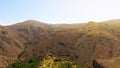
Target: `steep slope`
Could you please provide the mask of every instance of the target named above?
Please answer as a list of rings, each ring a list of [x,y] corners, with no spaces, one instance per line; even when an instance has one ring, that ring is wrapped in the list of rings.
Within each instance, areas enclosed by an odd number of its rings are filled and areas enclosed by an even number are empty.
[[[87,65],[88,67],[90,63],[91,65],[89,66],[91,66],[94,59],[108,59],[114,57],[120,56],[119,49],[120,41],[119,37],[112,32],[111,31],[115,29],[111,29],[113,28],[112,27],[113,26],[115,28],[117,28],[113,25],[112,26],[110,24],[108,23],[109,24],[103,23],[93,23],[89,22],[83,29],[85,29],[80,33],[84,34],[78,39],[78,41],[75,46],[79,49],[78,54],[79,52],[79,58],[80,56],[79,60],[82,60],[82,63]],[[116,34],[117,32],[119,36],[119,32],[115,31]],[[107,25],[110,26],[108,29],[107,26]]]
[[[64,58],[66,58],[68,60],[74,61],[74,62],[82,64],[88,67],[90,66],[91,67],[94,59],[108,59],[113,57],[117,57],[120,56],[119,49],[120,41],[118,35],[119,35],[119,31],[118,30],[119,26],[117,27],[116,28],[116,24],[106,23],[101,23],[89,22],[88,24],[84,24],[68,25],[52,25],[49,29],[51,30],[47,31],[50,37],[49,43],[47,40],[45,40],[42,37],[42,41],[44,40],[45,42],[46,43],[48,43],[48,44],[39,43],[41,40],[37,40],[36,43],[32,44],[31,46],[27,48],[27,52],[25,54],[25,56],[31,57],[29,56],[31,55],[37,56],[42,55],[51,55],[58,56]],[[113,32],[114,30],[114,34]],[[107,28],[108,27],[110,28]]]
[[[25,50],[25,48],[33,43],[33,41],[35,41],[39,38],[36,38],[40,36],[40,38],[42,37],[46,37],[47,39],[47,35],[45,31],[48,26],[49,25],[42,23],[37,22],[39,21],[29,20],[18,24],[16,24],[9,26],[0,26],[0,40],[1,38],[0,45],[1,43],[0,48],[1,46],[0,53],[0,58],[1,56],[0,61],[0,67],[4,67],[7,66],[7,65],[12,63],[16,61],[20,61],[19,60],[18,56]]]
[[[15,61],[16,60],[18,59],[16,58],[18,54],[22,51],[23,47],[22,41],[23,42],[25,41],[21,38],[15,33],[13,32],[15,31],[10,30],[8,27],[0,26],[0,58],[1,56],[0,61],[0,66],[2,67],[3,66],[4,67],[6,65],[10,64],[10,63]]]
[[[34,38],[39,37],[37,36],[42,35],[46,32],[44,31],[48,29],[47,28],[50,26],[46,24],[44,24],[44,23],[32,20],[29,20],[25,21],[21,23],[16,24],[9,26],[7,26],[19,32],[16,33],[19,33],[20,36],[28,41],[28,40],[32,40]]]
[[[62,27],[64,26],[60,26],[54,27],[54,25],[52,25],[48,28],[50,29],[46,31],[49,36],[46,37],[48,38],[43,38],[41,37],[37,40],[30,46],[27,48],[27,52],[22,56],[26,55],[25,56],[27,55],[29,57],[33,55],[35,56],[44,55],[51,55],[63,57],[67,59],[71,59],[75,60],[73,59],[77,58],[77,54],[76,56],[74,45],[78,36],[78,32],[75,30],[80,30],[77,28],[74,30],[73,28],[72,30],[70,26],[65,26],[65,28]],[[72,33],[73,31],[74,33],[74,34]],[[44,35],[43,37],[45,37]]]
[[[35,49],[36,50],[40,47],[51,44],[50,42],[50,40],[51,42],[50,37],[47,31],[49,27],[49,25],[36,21],[32,20],[30,20],[17,24],[10,26],[12,28],[20,32],[17,33],[19,33],[19,37],[20,36],[26,40],[26,41],[25,45],[29,46],[29,47],[28,51],[29,49],[30,54],[28,55],[31,56],[29,55],[33,56],[33,54],[32,53],[34,52],[30,52],[31,51],[33,50],[31,49]],[[38,47],[37,44],[40,44]],[[37,53],[36,51],[35,53]]]
[[[116,21],[107,21],[98,23],[91,21],[86,24],[71,24],[65,25],[67,24],[55,25],[47,24],[40,22],[32,20],[28,20],[20,23],[9,26],[0,26],[0,45],[0,66],[3,67],[14,62],[22,62],[27,59],[34,57],[45,56],[49,55],[50,56],[58,57],[63,58],[67,61],[71,61],[74,63],[80,64],[85,66],[87,68],[96,68],[94,67],[99,66],[101,67],[106,66],[103,64],[107,64],[111,58],[116,58],[120,57],[120,24],[118,20]],[[103,65],[99,65],[99,63],[102,63]],[[105,62],[104,61],[104,60],[109,60]]]
[[[105,68],[120,68],[120,57],[114,57],[116,58],[106,59],[102,60],[104,59],[99,59],[98,58],[97,63],[101,65]]]

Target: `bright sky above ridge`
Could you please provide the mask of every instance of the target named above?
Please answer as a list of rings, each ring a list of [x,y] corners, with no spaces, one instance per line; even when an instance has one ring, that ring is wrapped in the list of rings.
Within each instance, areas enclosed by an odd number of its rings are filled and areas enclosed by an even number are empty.
[[[13,24],[19,22],[20,22],[31,19],[41,21],[47,23],[57,24],[64,23],[74,23],[87,22],[91,20],[96,21],[102,21],[112,19],[120,18],[120,0],[0,0],[0,25],[8,25]]]

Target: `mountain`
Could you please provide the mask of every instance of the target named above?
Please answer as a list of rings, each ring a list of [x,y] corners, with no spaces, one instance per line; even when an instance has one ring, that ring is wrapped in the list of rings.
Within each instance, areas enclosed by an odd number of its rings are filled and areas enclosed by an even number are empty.
[[[97,22],[91,21],[87,23],[79,24],[45,24],[45,23],[33,20],[28,20],[26,21],[8,26],[0,26],[0,67],[6,67],[13,64],[15,66],[14,64],[20,65],[18,64],[28,63],[28,59],[29,60],[34,57],[44,56],[50,56],[63,59],[65,60],[59,62],[69,61],[71,64],[71,62],[74,64],[79,64],[83,66],[85,68],[118,68],[120,63],[119,58],[117,61],[116,59],[120,57],[120,21],[119,23],[120,20],[112,20],[101,22]],[[44,62],[44,58],[42,62],[41,60],[41,64],[45,63]],[[115,62],[110,63],[112,59]],[[38,64],[38,60],[37,62],[34,63]],[[31,59],[34,60],[36,61],[36,59]],[[55,64],[58,62],[54,62]],[[39,68],[42,66],[38,66]]]

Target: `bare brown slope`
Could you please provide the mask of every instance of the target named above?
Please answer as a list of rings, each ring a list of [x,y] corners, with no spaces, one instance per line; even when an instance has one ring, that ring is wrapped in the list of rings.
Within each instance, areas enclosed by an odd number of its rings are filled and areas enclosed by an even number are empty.
[[[8,33],[5,35],[1,32],[0,36],[4,38],[6,40],[2,40],[0,41],[1,43],[5,48],[1,48],[1,56],[0,60],[1,64],[0,65],[4,65],[5,66],[11,63],[7,62],[8,61],[12,62],[9,58],[8,56],[10,55],[10,58],[15,60],[19,59],[18,58],[22,60],[35,56],[46,55],[50,55],[65,58],[66,60],[70,60],[84,65],[87,67],[92,67],[93,60],[100,59],[110,59],[114,57],[119,57],[120,55],[120,23],[111,23],[113,22],[107,23],[98,23],[92,22],[92,21],[87,24],[80,24],[62,25],[50,25],[36,21],[32,20],[29,20],[24,22],[16,24],[10,26],[4,27],[1,26],[1,31],[4,31]],[[7,61],[2,63],[2,61],[5,61],[5,60]],[[11,42],[11,44],[8,43]],[[16,59],[13,58],[15,57]],[[5,50],[5,54],[4,52]]]
[[[119,47],[120,43],[119,32],[118,28],[120,28],[118,23],[116,27],[116,24],[108,23],[100,23],[90,22],[87,24],[79,25],[79,26],[77,25],[72,28],[72,26],[70,25],[65,26],[67,25],[57,26],[52,26],[52,28],[49,34],[51,38],[52,41],[48,42],[53,44],[45,45],[45,44],[43,45],[39,43],[37,43],[33,44],[30,48],[28,47],[26,54],[31,53],[36,53],[37,55],[41,55],[41,53],[46,54],[44,53],[49,54],[62,57],[76,62],[79,63],[86,65],[88,68],[89,66],[91,67],[93,60],[98,59],[109,59],[111,58],[120,56],[119,50],[120,51]],[[35,48],[34,44],[38,46]],[[34,50],[32,51],[28,51],[31,50]],[[114,30],[114,34],[113,32]],[[39,39],[38,41],[40,41]],[[32,47],[34,46],[34,48]],[[53,47],[50,47],[51,46]],[[38,52],[40,53],[37,53]]]
[[[43,23],[39,23],[38,21],[30,20],[24,22],[17,24],[16,24],[9,26],[0,26],[0,45],[1,43],[0,48],[1,48],[0,51],[0,58],[1,56],[0,61],[0,67],[4,67],[8,65],[9,64],[14,63],[12,62],[18,61],[18,58],[19,54],[25,50],[26,44],[30,44],[28,46],[33,43],[33,41],[37,40],[39,36],[40,38],[43,37],[44,34],[47,39],[47,35],[45,31],[47,27],[48,29],[48,25]]]
[[[22,42],[24,42],[24,40],[18,36],[15,32],[7,27],[3,26],[0,26],[0,58],[1,56],[0,61],[0,67],[2,67],[3,65],[3,67],[11,63],[12,62],[13,62],[17,59],[13,59],[11,58],[16,58],[18,55],[22,50],[24,48]]]
[[[49,26],[49,25],[36,21],[32,20],[27,20],[29,21],[25,21],[21,23],[16,24],[9,26],[11,28],[19,32],[16,32],[20,34],[19,35],[28,41],[29,40],[31,40],[36,37],[40,35],[46,31],[44,30],[47,30]]]
[[[44,38],[46,36],[42,36],[44,37],[40,39],[39,39],[29,47],[26,49],[29,50],[25,53],[29,54],[28,53],[32,54],[33,53],[39,55],[44,55],[42,54],[47,55],[54,55],[63,57],[72,58],[74,59],[74,53],[75,55],[74,48],[75,50],[74,45],[76,41],[78,36],[79,36],[77,31],[75,31],[80,29],[76,28],[75,30],[73,29],[68,29],[71,27],[67,26],[64,28],[61,26],[56,27],[52,26],[48,28],[51,29],[47,31],[47,34],[50,35],[46,38]],[[28,51],[31,50],[33,51]],[[40,53],[37,53],[38,52]]]
[[[74,61],[78,63],[83,64],[88,67],[91,66],[94,59],[108,59],[114,57],[120,56],[119,49],[120,41],[118,35],[119,35],[119,31],[116,28],[119,28],[119,25],[118,27],[114,27],[116,26],[116,24],[112,24],[111,26],[111,23],[105,24],[107,23],[101,23],[89,22],[88,24],[84,24],[70,25],[53,25],[49,28],[50,30],[46,32],[49,34],[50,38],[50,40],[42,38],[40,41],[40,39],[36,41],[37,42],[31,45],[31,46],[27,48],[27,53],[26,51],[24,58],[27,54],[28,57],[30,57],[30,55],[38,56],[39,55],[52,55],[62,57],[67,59],[70,60]],[[115,33],[112,32],[114,31]],[[108,27],[110,28],[107,28]],[[45,43],[42,43],[43,42]]]

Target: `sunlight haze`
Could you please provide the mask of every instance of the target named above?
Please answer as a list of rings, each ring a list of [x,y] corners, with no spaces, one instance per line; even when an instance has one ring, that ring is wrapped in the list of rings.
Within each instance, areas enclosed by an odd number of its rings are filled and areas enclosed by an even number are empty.
[[[93,21],[103,21],[111,19],[119,19],[120,17],[120,1],[118,0],[1,0],[0,3],[0,25],[8,25],[20,22],[31,19],[36,20],[50,24],[60,24],[82,23],[87,22],[92,20]]]

